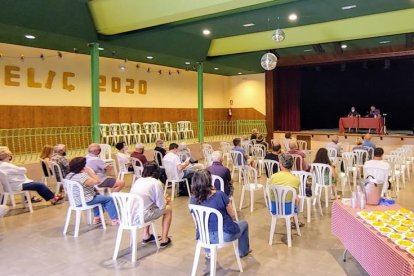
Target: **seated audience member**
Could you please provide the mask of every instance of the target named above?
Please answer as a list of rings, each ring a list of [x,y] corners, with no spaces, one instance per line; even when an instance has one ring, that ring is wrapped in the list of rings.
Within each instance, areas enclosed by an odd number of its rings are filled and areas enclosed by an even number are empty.
[[[336,149],[338,158],[339,157],[342,156],[342,147],[340,143],[339,144],[339,139],[338,135],[333,135],[331,138],[331,142],[327,143],[326,148],[332,148]]]
[[[188,148],[186,143],[184,142],[183,142],[179,144],[178,150],[177,154],[178,154],[181,160],[181,162],[183,162],[189,158],[190,164],[197,163],[198,163],[198,160],[196,160],[193,158],[192,157],[189,149]]]
[[[235,211],[232,206],[228,197],[224,192],[214,189],[210,172],[206,170],[200,170],[195,172],[193,177],[192,194],[190,201],[190,204],[200,205],[218,210],[223,215],[223,227],[224,241],[229,242],[238,239],[238,249],[240,257],[242,258],[246,256],[251,252],[249,244],[249,234],[248,225],[245,220],[235,221]],[[216,216],[211,216],[209,220],[209,234],[211,243],[218,243],[218,224]],[[207,258],[209,256],[209,249],[205,249]],[[196,234],[197,240],[199,236],[198,231]]]
[[[116,148],[119,152],[116,154],[118,161],[122,162],[126,167],[128,171],[132,172],[134,171],[133,168],[130,158],[126,153],[127,153],[127,148],[125,144],[125,142],[120,142],[115,145]]]
[[[131,157],[135,158],[141,161],[141,162],[144,166],[148,161],[145,155],[144,154],[144,145],[141,143],[137,143],[135,146],[135,150],[131,153]]]
[[[282,143],[284,148],[285,152],[288,152],[290,149],[289,144],[291,141],[295,141],[296,140],[292,137],[292,133],[289,131],[288,130],[285,134],[285,138]]]
[[[317,152],[315,158],[313,162],[314,163],[326,164],[330,166],[332,171],[332,177],[331,181],[334,194],[336,194],[336,188],[335,188],[337,176],[335,167],[331,162],[329,158],[327,149],[325,148],[320,148]],[[328,185],[329,183],[329,174],[327,170],[326,173],[324,176],[325,184]]]
[[[383,171],[371,171],[370,170],[369,175],[373,176],[376,180],[378,180],[377,184],[383,184],[382,195],[386,194],[389,188],[389,184],[388,180],[390,168],[389,162],[383,161],[383,157],[384,151],[382,148],[379,147],[374,149],[374,159],[369,161],[365,162],[363,167],[364,171],[368,169],[373,169],[377,168],[379,169],[383,169]]]
[[[261,134],[259,134],[256,139],[256,144],[259,144],[265,146],[265,149],[267,149],[267,145],[264,140],[264,136]]]
[[[142,177],[136,180],[131,189],[130,193],[138,195],[143,199],[144,207],[144,221],[147,222],[158,219],[162,216],[162,230],[160,247],[163,248],[167,247],[172,242],[168,235],[172,219],[172,209],[170,204],[170,200],[168,196],[164,197],[164,192],[162,184],[159,180],[161,171],[158,165],[153,160],[144,166]],[[155,242],[156,237],[152,234],[150,234],[150,224],[144,228],[143,238],[142,243]]]
[[[100,188],[112,188],[113,192],[117,192],[121,191],[124,186],[124,181],[106,176],[107,171],[113,169],[111,165],[106,164],[99,156],[101,149],[99,144],[94,143],[88,146],[88,153],[86,156],[86,162],[87,162],[86,166],[92,169],[97,175],[101,181],[98,186]]]
[[[372,141],[371,143],[371,137],[372,139],[371,133],[370,135],[369,133],[364,136],[364,143],[363,141],[362,146],[368,148],[373,148],[371,149],[375,150],[376,146]],[[372,158],[372,152],[374,151],[371,151],[371,155],[370,158]]]
[[[352,148],[353,151],[357,149],[363,150],[367,149],[363,146],[362,147],[363,141],[361,137],[357,137],[355,142],[356,144],[356,146]]]
[[[351,107],[351,109],[349,113],[348,112],[348,117],[356,117],[361,115],[356,111],[355,107]]]
[[[293,166],[293,157],[289,154],[281,154],[279,157],[280,171],[272,175],[270,179],[270,185],[286,186],[294,188],[298,196],[299,193],[300,181],[299,177],[296,176],[291,173],[291,170]],[[294,211],[297,215],[298,211],[297,209],[298,203],[298,198],[292,198],[292,194],[290,193],[286,195],[285,208],[285,212],[290,215]],[[273,198],[270,208],[273,214],[276,214],[276,203]],[[292,200],[295,201],[294,209],[295,210],[291,210],[291,204]],[[294,230],[296,227],[292,217],[291,226]],[[298,222],[300,227],[304,226],[304,223]]]
[[[281,145],[278,143],[277,143],[272,147],[272,151],[267,153],[264,159],[273,160],[279,162],[279,156],[281,153]],[[278,168],[279,167],[275,166],[273,168],[273,173],[274,173],[278,172]],[[272,176],[268,175],[267,170],[266,169],[266,177],[269,178]]]
[[[212,160],[213,162],[211,166],[206,169],[213,175],[216,175],[222,178],[224,182],[224,191],[227,196],[232,196],[234,188],[233,187],[233,182],[232,182],[230,170],[222,164],[223,160],[223,156],[221,151],[214,151],[212,154]],[[220,190],[220,186],[218,181],[217,180],[214,184],[216,190]]]
[[[7,149],[0,149],[0,171],[5,174],[11,187],[12,191],[35,191],[43,198],[47,201],[54,205],[64,197],[60,195],[55,196],[51,190],[43,183],[35,182],[27,178],[26,175],[27,170],[23,167],[19,167],[11,163],[12,157],[12,153]]]
[[[238,160],[239,165],[247,165],[248,163],[249,157],[246,153],[243,147],[241,147],[241,142],[240,138],[234,138],[233,140],[233,144],[234,146],[232,150],[235,151],[241,152],[243,156],[244,157],[240,160]]]
[[[300,159],[297,159],[296,167],[299,171],[299,168],[302,168],[303,171],[309,171],[310,167],[307,163],[306,160],[306,156],[304,152],[298,149],[298,146],[296,141],[291,141],[289,142],[289,146],[290,150],[288,152],[289,154],[293,154],[300,155],[302,158],[302,164],[300,164]]]
[[[56,144],[58,145],[54,146],[54,153],[52,156],[51,160],[59,165],[63,176],[64,178],[69,172],[69,162],[66,157],[66,146],[63,144]]]
[[[165,156],[167,152],[166,151],[164,147],[164,141],[160,139],[157,139],[155,143],[156,147],[153,149],[156,151],[161,152],[163,158]],[[159,161],[159,164],[161,164],[161,160],[157,160]]]
[[[86,167],[87,161],[85,157],[76,157],[69,162],[70,169],[70,173],[66,177],[66,179],[71,180],[77,182],[82,185],[86,203],[87,205],[102,204],[104,210],[108,211],[108,214],[112,221],[112,225],[119,225],[118,215],[116,209],[114,202],[111,196],[100,195],[96,193],[95,186],[102,182],[98,175],[90,168]],[[101,223],[98,206],[93,209],[94,213],[94,217],[93,224],[97,224]],[[76,204],[81,205],[81,200],[78,193],[77,195],[74,189],[74,196]]]
[[[252,131],[252,133],[250,139],[251,140],[257,139],[258,135],[258,131],[255,127]]]
[[[166,172],[168,176],[169,174],[175,176],[179,179],[184,179],[184,178],[188,180],[190,187],[191,185],[191,179],[194,171],[188,170],[185,169],[190,165],[189,159],[184,162],[181,162],[179,157],[177,153],[178,151],[178,144],[172,142],[169,146],[169,150],[167,154],[166,154],[163,159],[164,163],[165,166],[165,162],[169,162],[173,165],[175,170],[174,171]],[[180,183],[179,191],[179,195],[187,195],[187,189],[184,183]]]
[[[40,159],[41,159],[46,162],[46,163],[49,167],[49,161],[51,161],[51,158],[53,154],[53,147],[50,145],[45,145],[42,150],[40,154]]]
[[[372,106],[371,105],[370,110],[369,114],[365,117],[378,118],[376,117],[381,117],[381,115],[380,110],[375,107],[376,106]]]

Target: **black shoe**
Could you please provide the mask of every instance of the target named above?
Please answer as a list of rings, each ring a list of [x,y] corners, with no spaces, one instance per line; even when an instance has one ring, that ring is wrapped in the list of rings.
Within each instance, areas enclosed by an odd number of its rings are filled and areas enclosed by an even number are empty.
[[[142,244],[147,244],[153,242],[155,242],[155,237],[152,233],[148,239],[144,239],[142,240]]]
[[[166,242],[161,242],[160,244],[160,248],[164,248],[168,246],[171,242],[171,240],[169,237]]]

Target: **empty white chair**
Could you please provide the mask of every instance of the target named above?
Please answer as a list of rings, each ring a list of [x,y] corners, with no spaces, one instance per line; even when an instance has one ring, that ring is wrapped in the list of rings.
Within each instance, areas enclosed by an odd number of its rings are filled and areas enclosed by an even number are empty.
[[[189,184],[187,179],[185,178],[181,179],[179,178],[177,168],[174,163],[164,160],[163,161],[165,170],[167,177],[167,179],[165,185],[164,196],[166,193],[168,188],[171,187],[172,189],[171,194],[171,198],[172,202],[177,191],[178,194],[179,183],[184,182],[185,182],[186,187],[188,192],[189,197],[191,194]]]
[[[117,176],[117,167],[115,161],[112,157],[112,153],[111,146],[107,144],[99,144],[101,149],[101,154],[100,152],[99,157],[107,164],[108,164],[112,165],[113,169],[114,175]]]
[[[49,178],[54,178],[53,173],[49,166],[49,164],[44,160],[39,158],[41,167],[42,174],[42,178],[41,182],[45,184],[47,187],[49,184]]]
[[[320,204],[322,192],[323,189],[325,193],[325,203],[327,209],[329,202],[329,190],[331,190],[333,194],[334,192],[335,191],[335,198],[337,198],[336,191],[333,189],[332,178],[332,169],[330,165],[326,164],[316,163],[312,163],[311,166],[311,171],[313,174],[314,179],[316,187],[315,188],[315,198],[313,204],[314,205],[315,205],[317,200],[319,205]]]
[[[241,181],[242,187],[240,203],[239,210],[241,210],[242,209],[245,191],[251,192],[250,193],[250,211],[253,212],[254,206],[254,193],[257,191],[262,190],[263,192],[264,197],[266,205],[267,205],[266,196],[266,192],[263,185],[258,183],[257,175],[257,171],[253,167],[247,166],[243,166],[242,170],[243,180]]]
[[[204,162],[207,167],[212,165],[213,161],[212,160],[212,155],[213,151],[212,148],[209,148],[207,147],[202,149],[204,160]]]
[[[298,148],[300,150],[305,150],[309,149],[307,147],[307,141],[301,140],[297,140]]]
[[[20,191],[13,191],[8,181],[7,174],[4,173],[0,171],[0,185],[2,185],[4,191],[3,196],[4,196],[2,205],[3,204],[7,205],[8,198],[9,198],[13,208],[15,208],[16,204],[14,196],[17,195],[21,195],[21,201],[24,207],[26,207],[25,197],[27,200],[27,206],[32,214],[33,210],[31,202],[30,195],[29,191],[22,190]]]
[[[285,219],[287,234],[288,243],[288,247],[292,247],[291,222],[291,218],[293,217],[296,227],[298,235],[301,236],[299,224],[298,217],[294,210],[295,210],[295,201],[297,194],[295,189],[291,187],[286,186],[272,185],[267,185],[266,189],[267,191],[267,200],[269,203],[269,211],[272,218],[271,225],[269,240],[269,245],[272,245],[274,235],[276,227],[277,219],[280,218]],[[288,195],[290,195],[290,202],[287,202]]]
[[[111,134],[110,128],[109,124],[100,124],[100,127],[101,141],[106,144],[110,144],[112,139]]]
[[[189,204],[189,208],[195,224],[197,230],[199,234],[199,238],[197,242],[193,265],[191,276],[195,276],[201,251],[201,248],[206,248],[210,249],[211,254],[210,267],[210,275],[213,276],[216,274],[217,250],[219,248],[230,245],[233,245],[234,250],[240,273],[243,272],[240,257],[238,250],[238,239],[230,242],[224,242],[223,225],[223,217],[221,213],[216,209],[193,204]],[[218,233],[218,243],[211,243],[209,233],[209,220],[211,215],[217,217]]]
[[[144,205],[143,201],[141,197],[137,195],[128,193],[122,193],[116,192],[111,195],[113,198],[117,211],[120,224],[117,232],[117,236],[112,260],[116,260],[118,256],[122,239],[122,235],[124,230],[131,230],[130,241],[130,246],[132,255],[131,260],[132,262],[136,262],[137,243],[137,229],[143,228],[149,225],[151,225],[152,230],[155,237],[158,237],[157,234],[154,221],[144,222]],[[160,246],[158,238],[155,239],[157,248],[161,247]]]
[[[163,162],[163,158],[162,153],[156,150],[154,150],[153,153],[155,162],[157,163],[160,168],[164,168]]]
[[[237,170],[239,173],[238,172],[239,177],[238,180],[240,183],[241,179],[241,172],[244,165],[245,167],[245,164],[244,157],[242,153],[238,151],[233,151],[233,150],[230,152],[231,156],[233,165],[232,168],[232,174],[231,172],[232,180],[234,176],[234,172]]]
[[[292,170],[296,171],[300,171],[303,170],[303,159],[301,155],[297,154],[291,154],[291,155],[293,159],[293,165]]]
[[[144,167],[142,163],[139,159],[131,157],[131,163],[133,167],[134,172],[134,175],[132,183],[135,183],[135,180],[143,176],[142,175],[142,174]]]
[[[131,123],[131,134],[132,134],[135,141],[135,142],[139,143],[143,141],[143,142],[147,143],[147,140],[146,135],[142,130],[141,124],[137,123]],[[142,140],[140,139],[143,138]]]
[[[312,201],[314,198],[314,192],[313,194],[315,184],[313,180],[313,176],[311,173],[303,171],[291,171],[292,174],[299,177],[300,181],[299,195],[298,195],[300,203],[300,212],[303,212],[304,208],[304,204],[306,200],[307,218],[307,222],[311,222],[311,207]],[[307,184],[310,180],[312,184],[311,188],[312,194],[313,195],[307,196],[306,191]],[[321,204],[320,200],[318,205],[321,213],[321,215],[323,215],[322,206],[321,208]]]
[[[85,200],[84,191],[82,185],[74,181],[69,180],[64,178],[63,182],[64,188],[68,197],[69,201],[68,209],[63,234],[66,235],[68,228],[71,216],[71,212],[75,211],[76,216],[74,237],[78,237],[81,217],[81,211],[88,211],[88,219],[90,225],[92,222],[92,216],[91,212],[93,208],[97,207],[99,208],[100,218],[103,228],[106,229],[105,221],[104,216],[102,205],[100,204],[87,205]]]
[[[127,164],[124,163],[124,159],[123,158],[119,158],[118,155],[116,155],[118,164],[119,166],[119,170],[117,178],[123,180],[124,180],[126,174],[127,175],[133,175],[132,182],[133,184],[135,181],[135,176],[134,172],[128,171],[128,167]]]
[[[125,139],[126,144],[129,145],[133,142],[135,135],[132,133],[131,124],[127,123],[121,123],[120,125],[121,133]]]
[[[117,144],[118,142],[125,141],[126,139],[122,131],[121,126],[121,125],[117,123],[114,123],[110,124],[110,130],[113,144]]]
[[[145,133],[147,142],[152,142],[154,141],[156,136],[152,131],[153,131],[152,126],[152,124],[148,122],[145,122],[142,124],[144,133]]]
[[[174,136],[176,141],[177,139],[178,141],[178,135],[177,131],[173,130],[173,126],[171,122],[163,122],[166,138],[168,141],[174,140]]]
[[[166,137],[166,133],[161,130],[161,127],[160,123],[156,122],[153,122],[151,123],[152,133],[155,135],[156,139],[160,139],[162,136],[165,141]]]
[[[217,180],[219,183],[219,190],[220,190],[225,193],[224,182],[224,180],[219,176],[215,175],[211,175],[212,177],[212,186],[215,188],[217,188],[216,183]],[[229,200],[232,202],[232,206],[235,212],[236,221],[237,219],[238,221],[238,217],[235,204],[234,198],[233,196],[229,196]]]
[[[61,168],[58,164],[52,161],[50,161],[51,169],[52,170],[55,181],[56,182],[55,195],[58,195],[60,191],[60,187],[62,186],[62,182],[64,178],[62,173]]]
[[[231,146],[228,142],[222,141],[220,143],[220,149],[222,152],[223,156],[223,160],[226,159],[226,165],[228,168],[229,164],[229,160],[231,160],[230,152],[232,147]]]
[[[255,164],[255,165],[258,171],[259,176],[260,178],[264,167],[264,163],[263,163],[265,155],[264,145],[257,145],[257,144],[253,146],[253,156]]]
[[[383,186],[382,193],[381,191],[381,196],[385,196],[388,192],[388,179],[390,172],[390,170],[381,168],[373,167],[369,167],[365,165],[363,168],[364,173],[364,177],[370,176],[374,177],[377,181],[376,183],[378,184],[382,184]]]
[[[387,162],[390,166],[390,172],[391,180],[393,183],[393,189],[395,193],[395,194],[398,198],[400,187],[400,180],[402,177],[402,172],[399,165],[397,160],[398,158],[398,156],[394,155],[383,155],[383,160]]]

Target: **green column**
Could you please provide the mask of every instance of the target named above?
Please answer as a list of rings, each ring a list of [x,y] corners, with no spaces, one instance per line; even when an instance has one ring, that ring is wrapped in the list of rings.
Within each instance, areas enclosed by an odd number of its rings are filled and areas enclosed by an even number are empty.
[[[100,106],[99,83],[99,43],[90,43],[89,46],[91,49],[90,54],[91,52],[91,96],[92,100],[91,111],[91,115],[92,137],[92,143],[100,143],[100,126],[99,128],[100,120]]]
[[[204,121],[203,100],[203,63],[201,62],[197,64],[198,84],[198,142],[203,144],[204,140]]]

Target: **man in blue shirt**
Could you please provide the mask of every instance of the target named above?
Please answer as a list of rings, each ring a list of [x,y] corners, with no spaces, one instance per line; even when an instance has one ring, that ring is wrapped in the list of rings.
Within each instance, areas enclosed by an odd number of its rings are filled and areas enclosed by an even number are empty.
[[[218,176],[222,178],[224,182],[224,192],[225,192],[227,196],[231,196],[233,193],[233,188],[234,190],[232,183],[230,170],[222,164],[223,159],[222,154],[220,151],[214,151],[212,154],[212,160],[213,162],[211,166],[207,168],[208,172],[209,170],[212,175],[214,175]],[[219,184],[217,180],[217,183],[214,183],[216,190],[220,190]]]

